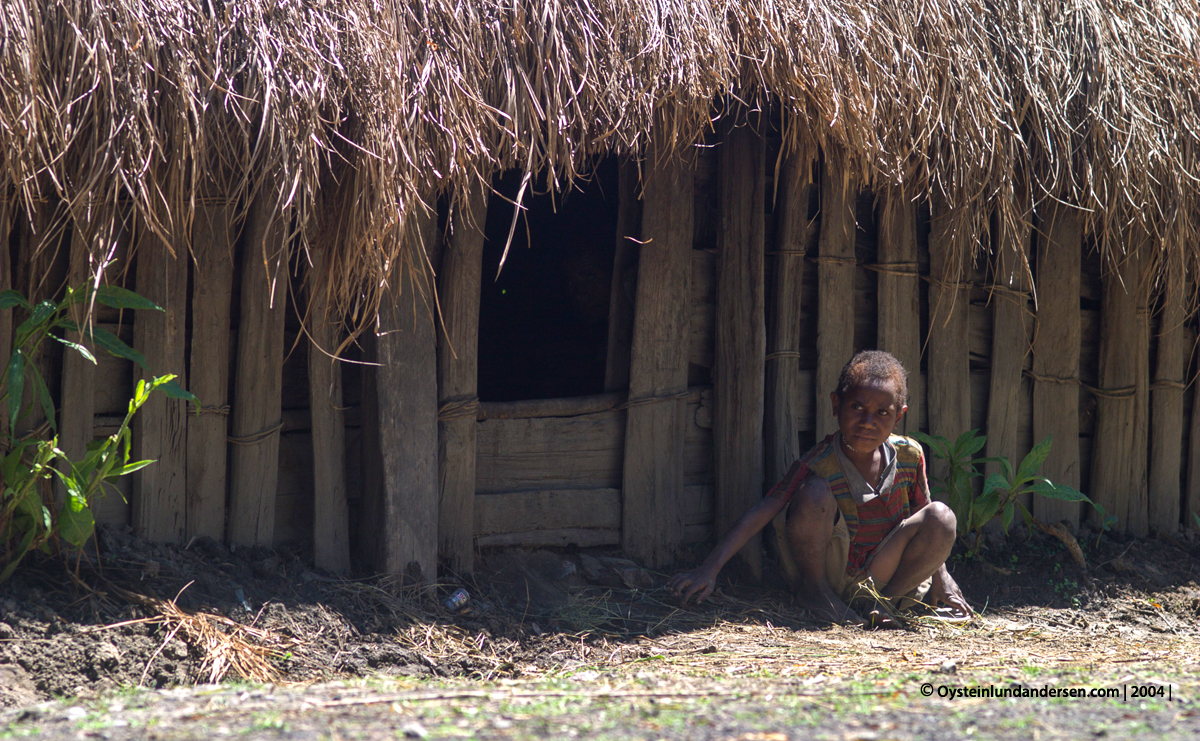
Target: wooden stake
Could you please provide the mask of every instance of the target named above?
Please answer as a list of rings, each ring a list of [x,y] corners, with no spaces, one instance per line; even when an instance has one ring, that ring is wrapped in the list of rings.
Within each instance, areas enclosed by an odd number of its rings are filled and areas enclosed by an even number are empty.
[[[929,320],[927,374],[929,430],[931,434],[944,436],[952,442],[961,434],[971,429],[970,370],[969,365],[969,285],[965,283],[968,250],[964,245],[967,235],[958,233],[949,212],[939,199],[934,199],[929,246],[930,257]],[[931,463],[937,477],[946,476],[945,462],[936,459]]]
[[[192,233],[192,251],[195,262],[192,291],[192,329],[189,379],[189,390],[197,396],[204,408],[201,414],[189,414],[187,420],[187,537],[206,536],[222,540],[225,531],[229,416],[229,378],[233,273],[233,253],[236,227],[233,221],[236,205],[207,199],[196,204]],[[260,269],[255,262],[250,269]]]
[[[279,431],[282,425],[282,375],[287,282],[284,216],[276,209],[277,190],[270,184],[264,184],[253,202],[247,217],[241,280],[240,317],[231,422],[229,540],[236,545],[273,545],[279,462]]]
[[[919,431],[921,416],[921,362],[918,254],[916,223],[916,205],[899,190],[893,189],[883,193],[879,230],[878,306],[878,348],[892,353],[908,371],[908,411],[901,424],[904,431]]]
[[[15,265],[14,286],[33,306],[44,300],[53,300],[55,288],[64,277],[58,269],[57,255],[68,237],[61,221],[65,218],[65,208],[61,202],[49,200],[38,200],[23,225],[19,240],[17,260]],[[35,369],[48,384],[50,379],[49,343],[43,342],[39,350],[26,360],[27,374],[16,433],[22,435],[38,429],[46,420],[36,386],[29,371]],[[22,310],[12,318],[15,327],[28,318],[29,313]],[[50,188],[49,183],[42,183],[40,192],[47,193]]]
[[[1151,446],[1149,480],[1149,529],[1156,534],[1172,534],[1180,528],[1182,445],[1184,423],[1183,402],[1187,356],[1184,333],[1186,317],[1182,270],[1173,270],[1168,272],[1160,319],[1155,377],[1151,392]]]
[[[769,486],[781,480],[791,465],[800,455],[799,432],[807,421],[800,418],[806,406],[803,396],[808,390],[801,384],[799,350],[803,335],[801,314],[804,259],[812,238],[813,227],[808,218],[809,200],[813,188],[811,156],[796,151],[785,160],[780,175],[780,206],[778,218],[775,277],[769,312],[769,339],[766,372],[764,441],[765,449],[765,481]],[[800,574],[786,538],[786,509],[776,517],[773,525],[776,549],[785,578],[794,585],[799,583]]]
[[[15,222],[16,207],[13,202],[6,198],[0,201],[0,291],[11,290],[13,286],[12,263],[10,245],[10,234]],[[7,369],[11,357],[13,334],[13,309],[0,310],[0,373]],[[7,432],[8,408],[8,401],[3,399],[0,403],[0,423]]]
[[[1130,251],[1115,268],[1109,268],[1103,277],[1104,293],[1103,298],[1095,433],[1092,456],[1091,497],[1108,514],[1117,516],[1116,529],[1142,536],[1148,534],[1147,475],[1148,426],[1148,315],[1139,312],[1142,269],[1149,246],[1147,239],[1129,245]]]
[[[820,201],[821,219],[817,259],[818,293],[817,372],[815,389],[816,437],[818,441],[837,431],[837,420],[832,416],[829,395],[836,389],[841,370],[852,357],[854,350],[854,276],[856,268],[855,243],[855,206],[858,190],[849,169],[832,157],[826,156],[821,179]]]
[[[1193,391],[1193,400],[1190,424],[1189,445],[1187,467],[1187,481],[1185,499],[1185,508],[1183,514],[1184,526],[1200,533],[1200,383],[1192,383]]]
[[[454,573],[464,573],[472,571],[475,528],[476,462],[476,444],[478,401],[478,344],[482,259],[489,192],[476,183],[454,210],[451,231],[443,254],[439,290],[445,336],[438,348],[439,419],[438,423],[439,527],[439,555]]]
[[[313,514],[314,562],[317,567],[336,573],[344,573],[350,571],[349,520],[346,477],[346,449],[342,386],[342,363],[330,356],[339,348],[338,326],[329,313],[328,297],[319,279],[309,285],[310,301],[308,317],[311,342],[308,352],[309,394],[312,431],[314,506]],[[312,255],[316,266],[324,270],[327,253],[323,247],[314,247]]]
[[[689,150],[679,154],[652,146],[646,155],[646,173],[631,359],[622,490],[622,547],[628,555],[658,569],[671,563],[683,541],[684,448],[686,400],[688,374],[694,195],[694,158]]]
[[[1030,331],[1033,319],[1028,300],[1030,285],[1025,256],[1030,245],[1031,223],[1023,220],[1015,229],[1007,227],[1001,219],[996,244],[994,291],[991,298],[992,320],[991,366],[987,415],[987,455],[1004,456],[1016,467],[1025,453],[1019,434],[1024,361],[1030,350]],[[998,464],[989,464],[989,472],[1000,472]]]
[[[1055,482],[1078,488],[1080,484],[1079,409],[1079,366],[1081,335],[1080,297],[1082,258],[1082,219],[1079,210],[1050,201],[1037,234],[1037,329],[1033,349],[1033,437],[1035,444],[1049,435],[1053,436],[1051,450],[1042,468],[1042,474]],[[1065,519],[1073,523],[1078,522],[1081,505],[1034,496],[1034,514],[1045,523],[1053,524]]]
[[[747,125],[728,130],[720,149],[719,201],[721,211],[714,380],[714,422],[716,525],[718,537],[727,532],[744,511],[761,500],[763,481],[763,435],[765,351],[764,263],[765,143],[757,129]],[[756,534],[741,551],[741,558],[756,578],[761,575],[761,540]]]
[[[635,307],[639,245],[629,238],[641,235],[642,204],[638,196],[639,167],[637,163],[622,159],[619,165],[619,183],[616,245],[610,296],[610,310],[604,391],[624,390],[629,387],[631,352]]]
[[[154,464],[133,474],[132,515],[135,532],[151,541],[178,543],[183,542],[186,520],[185,492],[186,488],[187,426],[185,402],[169,398],[160,391],[151,396],[135,417],[133,432],[135,459],[154,460]],[[153,377],[170,373],[178,375],[177,382],[186,389],[185,336],[187,297],[188,256],[182,244],[175,245],[175,251],[144,225],[137,236],[137,290],[144,297],[163,307],[164,311],[138,311],[134,318],[134,349],[142,353],[149,369],[136,368],[135,378],[150,381]]]
[[[377,338],[378,360],[376,392],[378,396],[379,436],[383,470],[381,565],[386,573],[403,574],[427,582],[436,578],[438,539],[438,496],[437,353],[434,327],[433,284],[428,274],[398,273],[403,284],[393,285],[384,300],[380,318],[383,334]],[[423,265],[425,255],[433,254],[436,225],[434,218],[418,209],[406,246],[412,253],[411,265]]]
[[[87,445],[93,440],[96,365],[71,348],[63,348],[59,422],[59,445],[71,461],[81,461],[86,454]],[[89,247],[84,234],[77,224],[71,241],[68,272],[68,287],[79,290],[88,283],[90,275],[88,260]],[[67,341],[83,344],[96,352],[102,352],[81,332],[67,332]],[[72,319],[81,327],[85,326],[87,306],[81,303],[72,314]],[[61,482],[55,482],[59,501],[65,501],[65,490]]]

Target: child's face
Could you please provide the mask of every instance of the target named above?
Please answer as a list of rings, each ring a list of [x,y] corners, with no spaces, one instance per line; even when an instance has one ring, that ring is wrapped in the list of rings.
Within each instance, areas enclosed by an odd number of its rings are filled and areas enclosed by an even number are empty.
[[[833,413],[837,419],[842,438],[849,447],[858,452],[867,452],[881,446],[892,433],[896,425],[907,410],[907,406],[898,406],[896,382],[891,379],[866,381],[849,389],[841,397],[835,392],[831,394]]]

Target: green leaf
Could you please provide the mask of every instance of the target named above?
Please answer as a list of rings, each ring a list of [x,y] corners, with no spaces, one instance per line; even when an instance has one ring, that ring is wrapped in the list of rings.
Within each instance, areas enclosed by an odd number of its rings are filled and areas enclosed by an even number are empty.
[[[97,301],[107,306],[119,309],[150,310],[165,311],[162,307],[134,292],[118,286],[102,285],[96,293]]]
[[[959,441],[954,443],[954,447],[961,447],[962,457],[969,458],[978,452],[983,450],[983,446],[988,442],[988,436],[984,435],[980,435],[978,429],[973,429],[959,435]],[[969,439],[967,435],[971,435]]]
[[[1050,452],[1052,441],[1052,435],[1048,435],[1045,439],[1038,443],[1024,458],[1020,464],[1014,484],[1018,486],[1023,482],[1033,477],[1041,467]]]
[[[29,318],[26,323],[31,326],[39,325],[45,322],[48,318],[54,314],[57,309],[57,305],[50,301],[42,301],[34,307]]]
[[[19,349],[14,351],[6,372],[6,377],[8,392],[10,437],[16,437],[15,431],[19,416],[24,387],[25,356],[23,351]]]
[[[994,491],[1006,491],[1010,490],[1010,485],[1008,480],[1002,474],[994,473],[987,477],[985,481],[983,490],[981,496],[986,496]]]
[[[93,326],[92,335],[96,345],[116,357],[132,361],[144,369],[150,370],[143,354],[133,349],[112,333],[98,326]]]
[[[31,528],[26,531],[9,563],[0,574],[0,583],[6,581],[29,550],[35,536],[35,530]]]
[[[1013,469],[1010,461],[1004,456],[998,456],[998,462],[1001,467],[1004,476],[1008,481],[1013,481]]]
[[[934,436],[917,431],[912,433],[912,437],[930,448],[931,452],[938,458],[945,459],[949,459],[948,439],[942,436]]]
[[[92,363],[97,365],[97,361],[93,354],[84,346],[57,336],[52,335],[56,341],[76,351],[86,359]]]
[[[81,548],[93,534],[95,526],[93,514],[89,508],[83,507],[78,512],[69,507],[64,509],[59,513],[58,532],[60,537],[76,548]]]
[[[44,415],[53,430],[57,431],[54,405],[48,389],[38,370],[34,366],[32,373]]]
[[[127,464],[123,466],[115,468],[110,472],[106,478],[113,478],[126,475],[142,469],[152,464],[156,460],[143,460]]]
[[[0,310],[10,309],[19,306],[28,310],[30,306],[27,300],[17,291],[11,289],[0,292]]]
[[[1053,499],[1061,501],[1084,502],[1091,502],[1090,498],[1081,492],[1069,486],[1063,485],[1055,484],[1048,480],[1043,478],[1034,483],[1030,488],[1036,494],[1049,499]]]
[[[1001,499],[998,491],[993,491],[977,498],[972,508],[973,524],[972,529],[978,529],[991,520],[999,510],[1001,505]]]
[[[162,384],[163,391],[168,398],[185,400],[194,402],[198,400],[196,396],[190,392],[184,389],[173,379]]]
[[[44,520],[48,520],[48,516],[43,517],[43,510],[45,509],[38,494],[36,486],[24,487],[20,490],[14,493],[17,498],[15,510],[27,516],[32,523],[38,523]]]
[[[1015,514],[1015,505],[1013,501],[1009,501],[1004,507],[1002,511],[1002,525],[1003,531],[1007,534],[1010,526]]]

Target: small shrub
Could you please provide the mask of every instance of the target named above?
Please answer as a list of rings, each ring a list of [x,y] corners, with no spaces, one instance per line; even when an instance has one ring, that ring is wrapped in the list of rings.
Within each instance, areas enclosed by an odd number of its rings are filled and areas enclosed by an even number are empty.
[[[82,331],[69,317],[72,307],[93,301],[120,309],[163,310],[151,302],[127,289],[105,286],[93,292],[91,288],[68,289],[60,302],[45,301],[33,306],[15,290],[0,292],[0,310],[22,307],[30,316],[14,330],[11,358],[0,379],[0,401],[8,401],[7,424],[1,424],[0,445],[6,450],[0,465],[0,582],[6,581],[31,550],[80,549],[94,533],[93,502],[114,480],[149,465],[152,461],[131,461],[131,423],[134,415],[157,389],[171,397],[195,401],[195,397],[177,385],[172,374],[139,382],[117,433],[91,443],[82,459],[71,461],[59,447],[57,435],[45,436],[57,431],[54,404],[43,378],[31,358],[36,358],[42,342],[49,337],[95,364],[96,358],[86,344],[69,341],[62,334]],[[148,369],[144,357],[105,329],[89,325],[84,333],[92,345]],[[32,432],[18,435],[18,424],[37,403],[41,408],[47,423]],[[64,502],[56,503],[50,484],[54,477],[61,481],[66,493]],[[28,407],[22,404],[29,382],[33,391]]]
[[[1103,508],[1077,489],[1053,482],[1039,472],[1051,448],[1052,436],[1048,436],[1034,447],[1015,469],[1006,457],[974,457],[986,444],[986,437],[978,434],[978,430],[963,432],[953,444],[945,437],[914,433],[915,437],[930,448],[932,455],[947,462],[947,475],[932,485],[932,496],[942,494],[957,517],[959,535],[967,544],[972,554],[977,551],[982,527],[998,514],[1005,534],[1019,512],[1027,526],[1036,526],[1045,529],[1022,502],[1023,494],[1031,493],[1051,499],[1089,503],[1099,513],[1103,530],[1109,529],[1116,521],[1115,516],[1107,515]],[[972,480],[983,475],[978,466],[986,463],[998,463],[1002,472],[989,475],[984,482],[981,493],[976,495]],[[970,540],[966,536],[974,532],[978,536]]]

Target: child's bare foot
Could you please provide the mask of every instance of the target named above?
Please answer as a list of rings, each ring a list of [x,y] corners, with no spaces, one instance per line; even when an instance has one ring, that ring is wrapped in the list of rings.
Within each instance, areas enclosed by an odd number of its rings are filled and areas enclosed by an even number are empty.
[[[865,626],[866,622],[829,588],[825,587],[814,592],[800,593],[797,597],[800,605],[813,614],[817,619],[832,622],[836,624]]]

